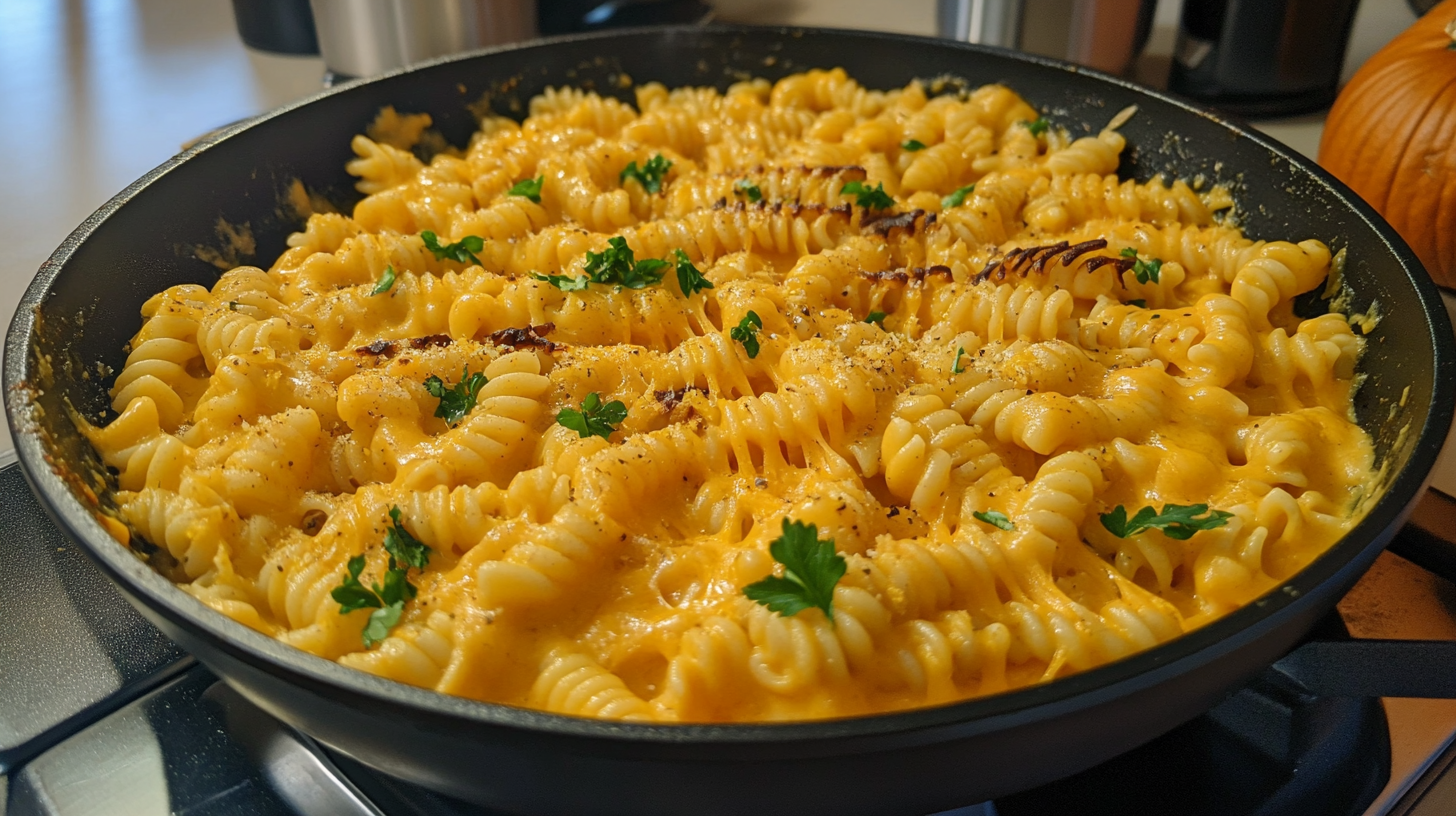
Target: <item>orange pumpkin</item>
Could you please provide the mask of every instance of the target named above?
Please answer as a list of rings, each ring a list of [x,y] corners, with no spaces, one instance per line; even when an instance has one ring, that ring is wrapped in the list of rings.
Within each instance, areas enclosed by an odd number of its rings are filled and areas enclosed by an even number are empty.
[[[1456,0],[1444,0],[1368,60],[1340,93],[1329,114],[1320,145],[1318,162],[1375,207],[1412,247],[1438,285],[1456,288],[1456,49]]]

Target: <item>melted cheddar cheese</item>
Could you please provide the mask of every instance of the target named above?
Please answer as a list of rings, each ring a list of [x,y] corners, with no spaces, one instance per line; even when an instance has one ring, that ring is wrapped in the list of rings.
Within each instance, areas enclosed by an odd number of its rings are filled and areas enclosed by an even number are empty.
[[[534,98],[524,123],[487,118],[469,145],[422,161],[408,149],[429,121],[387,111],[348,167],[365,196],[348,215],[314,214],[270,269],[235,267],[212,286],[178,286],[152,297],[112,393],[118,417],[86,432],[117,476],[118,515],[190,594],[233,619],[328,660],[445,693],[581,716],[662,721],[744,721],[832,717],[935,704],[1050,680],[1152,647],[1254,600],[1309,563],[1351,527],[1372,468],[1371,442],[1352,420],[1351,389],[1363,341],[1341,314],[1299,318],[1292,299],[1324,282],[1332,259],[1324,243],[1251,240],[1217,216],[1233,204],[1226,191],[1116,177],[1124,139],[1114,127],[1073,140],[1004,86],[932,97],[922,84],[871,92],[834,69],[716,89],[638,86],[635,107],[573,88]],[[784,570],[769,552],[785,518],[812,524],[847,562],[831,607],[781,615],[745,596],[743,587]],[[416,590],[365,646],[375,607],[343,612],[336,594],[355,566],[361,593],[398,568]],[[1229,515],[1183,537],[1155,528],[1118,538],[1101,517],[1179,504]],[[635,287],[583,280],[619,237],[637,261],[662,260],[661,281]],[[625,418],[587,436],[557,419],[595,396],[626,408]],[[458,423],[441,418],[430,377],[448,390],[479,371],[486,379]],[[391,508],[407,534],[430,548],[426,567],[397,568]],[[674,271],[684,262],[712,285],[685,293]],[[641,171],[671,162],[660,181]]]

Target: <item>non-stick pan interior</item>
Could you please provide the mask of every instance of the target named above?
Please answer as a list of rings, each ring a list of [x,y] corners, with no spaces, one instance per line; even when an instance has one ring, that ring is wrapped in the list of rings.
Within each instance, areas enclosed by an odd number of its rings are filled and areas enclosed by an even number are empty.
[[[775,78],[810,68],[842,67],[869,88],[894,88],[921,77],[947,92],[994,82],[1007,83],[1058,125],[1078,134],[1095,132],[1126,105],[1140,109],[1121,129],[1129,141],[1119,173],[1142,181],[1160,175],[1232,187],[1241,225],[1252,238],[1319,239],[1347,253],[1348,307],[1362,313],[1376,303],[1381,319],[1371,333],[1355,408],[1389,474],[1387,494],[1362,525],[1308,571],[1303,584],[1190,636],[1205,644],[1273,613],[1351,561],[1370,558],[1415,498],[1449,425],[1453,401],[1452,333],[1438,296],[1408,248],[1372,212],[1332,179],[1278,147],[1209,114],[1129,85],[1060,64],[986,49],[915,38],[823,30],[684,28],[584,37],[448,60],[322,95],[236,128],[152,172],[83,224],[43,267],[11,326],[4,368],[8,412],[23,464],[55,516],[119,576],[129,554],[106,539],[90,516],[91,494],[104,493],[106,478],[68,416],[72,407],[94,422],[108,418],[107,372],[121,369],[124,345],[140,326],[139,309],[146,298],[172,284],[215,282],[222,263],[272,264],[301,222],[287,195],[296,180],[346,211],[358,197],[343,167],[352,155],[348,143],[387,104],[403,112],[427,112],[446,141],[464,146],[482,109],[520,119],[530,97],[549,86],[576,85],[631,101],[632,82],[717,86],[753,77]],[[176,594],[165,603],[242,643],[252,634]],[[133,579],[133,594],[157,596],[164,591],[149,580]],[[1324,301],[1308,297],[1308,309],[1322,309]]]

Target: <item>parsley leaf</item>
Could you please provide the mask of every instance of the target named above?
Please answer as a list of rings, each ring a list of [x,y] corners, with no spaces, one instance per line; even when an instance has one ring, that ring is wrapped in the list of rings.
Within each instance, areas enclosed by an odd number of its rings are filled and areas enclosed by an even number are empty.
[[[608,239],[608,247],[599,253],[587,251],[584,270],[592,282],[603,283],[615,283],[621,272],[631,267],[635,261],[635,255],[622,237],[616,236]]]
[[[619,181],[624,184],[628,178],[636,179],[646,192],[653,194],[657,193],[661,190],[663,179],[673,163],[659,154],[649,159],[640,169],[634,160],[620,172]]]
[[[383,586],[375,585],[374,590],[384,602],[385,606],[401,603],[413,599],[418,591],[407,579],[408,566],[402,566],[391,556],[388,562],[390,566],[389,570],[385,573]]]
[[[1126,305],[1135,306],[1139,308],[1146,309],[1146,301],[1143,299],[1134,299],[1126,302]]]
[[[1233,514],[1225,511],[1210,510],[1206,504],[1186,506],[1166,503],[1161,513],[1150,506],[1142,508],[1130,520],[1124,507],[1119,504],[1112,512],[1100,515],[1102,526],[1118,538],[1126,538],[1148,529],[1160,529],[1167,537],[1179,540],[1188,540],[1198,531],[1214,529],[1225,525]]]
[[[476,265],[483,265],[474,253],[482,251],[484,247],[484,242],[482,238],[473,235],[467,236],[456,242],[442,246],[438,243],[438,237],[431,231],[422,231],[420,235],[427,249],[438,259],[443,260],[447,259],[456,261],[460,263],[472,263]]]
[[[884,321],[887,316],[886,312],[876,310],[878,311],[871,311],[864,320],[863,322],[869,324],[876,324],[883,328],[884,328]]]
[[[358,579],[367,561],[364,554],[351,558],[347,565],[347,573],[340,586],[332,590],[331,597],[340,604],[340,615],[366,608],[374,608],[361,634],[365,647],[370,648],[385,639],[390,631],[399,621],[405,603],[416,596],[418,590],[408,579],[408,572],[411,567],[423,569],[428,563],[431,548],[413,537],[401,523],[401,512],[396,505],[388,511],[393,526],[386,532],[384,546],[388,554],[388,566],[382,585],[376,583],[370,588],[365,588]]]
[[[375,585],[373,589],[383,603],[382,610],[371,615],[371,622],[384,611],[393,607],[402,610],[403,603],[414,598],[418,589],[408,581],[408,571],[411,567],[422,569],[428,564],[431,549],[410,534],[401,522],[401,512],[397,506],[392,506],[389,512],[391,527],[386,532],[384,547],[388,553],[388,569],[384,577],[383,586]],[[397,610],[394,614],[394,622],[399,618]]]
[[[383,294],[389,292],[396,280],[396,275],[395,271],[391,265],[387,265],[377,284],[371,292],[371,296]]]
[[[1047,132],[1050,126],[1049,121],[1043,117],[1041,117],[1033,121],[1025,121],[1021,123],[1030,131],[1033,136],[1040,136]]]
[[[532,179],[528,178],[517,182],[508,190],[507,195],[525,197],[535,203],[539,204],[541,200],[541,192],[544,180],[544,175]]]
[[[530,277],[550,284],[563,291],[583,291],[587,289],[591,281],[590,277],[575,277],[560,275],[543,275],[532,273]]]
[[[759,203],[762,199],[762,192],[759,186],[752,183],[745,179],[735,182],[734,187],[734,193],[745,197],[751,203]]]
[[[440,400],[433,416],[445,419],[449,425],[454,426],[467,416],[475,406],[478,393],[488,381],[484,372],[469,373],[468,365],[463,368],[461,381],[451,388],[447,388],[439,377],[433,375],[426,379],[424,384],[428,392]]]
[[[750,359],[755,359],[760,350],[760,345],[756,335],[763,325],[761,319],[755,312],[750,310],[740,321],[737,326],[730,330],[730,338],[742,344]]]
[[[713,283],[706,278],[691,262],[686,253],[681,249],[676,249],[675,254],[675,269],[680,288],[684,296],[688,297],[702,290],[715,288]]]
[[[856,195],[856,205],[867,209],[878,210],[888,209],[894,205],[894,200],[884,191],[882,182],[873,188],[869,188],[865,183],[858,181],[852,181],[845,184],[841,190],[841,195]]]
[[[623,272],[621,276],[621,285],[627,288],[636,290],[660,283],[664,275],[663,270],[669,266],[667,261],[656,259],[645,259],[635,263],[631,268]]]
[[[902,149],[908,152],[917,152],[926,148],[927,146],[918,140],[912,139],[905,142],[901,145]]]
[[[966,353],[965,349],[958,346],[953,366],[953,374],[958,374],[963,373],[965,369],[962,359]]]
[[[591,283],[620,286],[631,289],[641,289],[660,283],[664,275],[664,271],[670,264],[666,261],[655,259],[636,260],[633,252],[622,237],[616,236],[608,240],[609,246],[600,253],[587,251],[584,268],[585,276],[545,275],[531,273],[530,277],[550,284],[564,291],[585,291]],[[678,263],[680,283],[682,279],[681,258]],[[711,282],[698,288],[712,288]]]
[[[1161,266],[1165,262],[1155,258],[1144,261],[1138,257],[1138,251],[1132,247],[1126,247],[1119,253],[1122,257],[1135,259],[1132,270],[1138,283],[1159,283]]]
[[[580,438],[586,438],[594,435],[609,440],[610,436],[625,419],[628,412],[624,403],[616,399],[603,405],[598,392],[592,392],[583,401],[579,410],[564,407],[557,415],[557,422],[564,427],[577,432]]]
[[[642,289],[661,282],[663,275],[662,270],[668,266],[667,262],[655,259],[637,261],[633,252],[623,237],[615,236],[608,240],[609,247],[599,253],[587,251],[584,269],[591,283],[620,285],[632,289]]]
[[[1006,515],[998,511],[993,510],[989,511],[973,511],[972,516],[976,519],[990,525],[1006,531],[1014,530],[1015,526]]]
[[[834,588],[847,570],[846,560],[835,551],[833,539],[819,540],[817,526],[811,523],[792,522],[786,518],[782,520],[782,536],[770,543],[770,555],[784,567],[783,577],[771,576],[742,588],[747,597],[786,618],[811,607],[820,608],[833,626],[832,604]]]
[[[398,563],[421,569],[427,565],[431,549],[412,535],[401,523],[401,510],[396,506],[392,506],[389,512],[392,526],[386,533],[384,548]]]
[[[340,615],[364,608],[378,608],[382,606],[381,600],[375,593],[361,584],[358,579],[366,563],[366,557],[362,554],[349,560],[347,564],[347,574],[340,585],[332,590],[331,597],[340,604]]]
[[[400,600],[387,605],[371,613],[367,623],[362,632],[362,640],[367,650],[386,638],[389,632],[398,622],[402,614],[404,601]]]
[[[949,209],[961,205],[967,196],[974,191],[976,184],[971,184],[959,188],[950,194],[942,198],[942,205],[943,209]]]

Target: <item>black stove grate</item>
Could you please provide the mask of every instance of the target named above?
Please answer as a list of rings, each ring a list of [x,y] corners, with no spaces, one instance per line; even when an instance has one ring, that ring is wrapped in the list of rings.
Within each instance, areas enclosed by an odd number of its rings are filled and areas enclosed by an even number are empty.
[[[1390,772],[1390,741],[1384,710],[1377,698],[1319,698],[1304,693],[1272,669],[1208,713],[1143,746],[1078,775],[997,801],[999,816],[1041,816],[1045,814],[1075,814],[1079,816],[1134,816],[1177,813],[1186,816],[1302,814],[1308,816],[1360,816],[1386,786]]]

